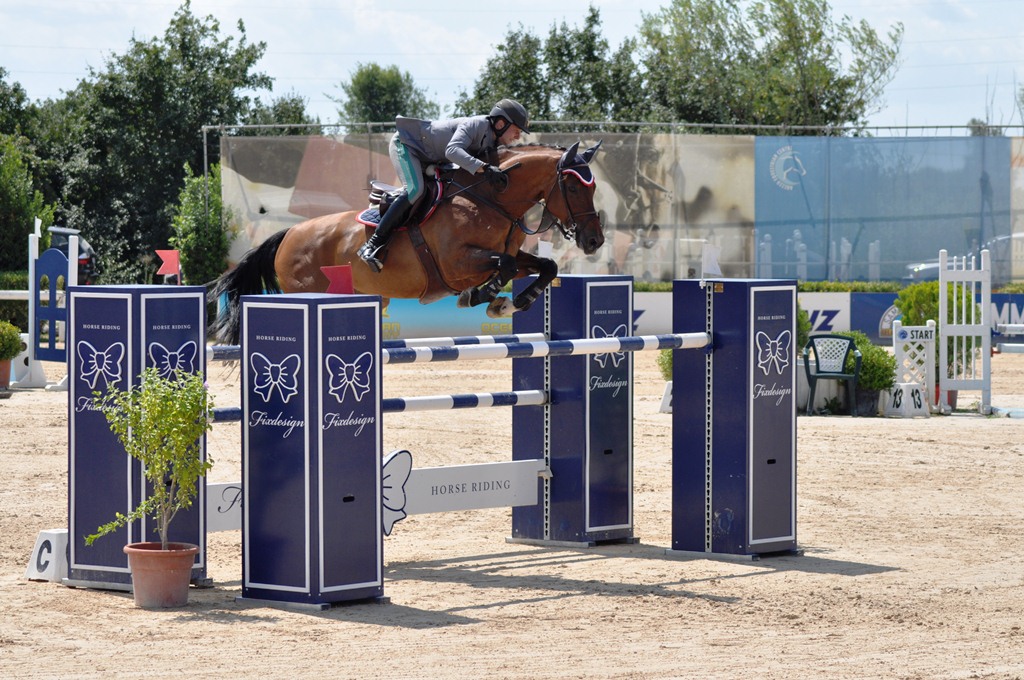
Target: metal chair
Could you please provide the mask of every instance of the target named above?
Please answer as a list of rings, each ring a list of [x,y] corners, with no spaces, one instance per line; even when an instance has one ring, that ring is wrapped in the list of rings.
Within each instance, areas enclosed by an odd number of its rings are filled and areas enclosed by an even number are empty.
[[[856,387],[862,360],[861,352],[856,348],[854,339],[848,336],[829,334],[812,335],[802,352],[806,375],[809,387],[809,397],[806,409],[807,415],[813,415],[813,407],[817,380],[834,380],[846,382],[848,399],[852,416],[857,416]],[[846,372],[847,359],[852,353],[854,358],[853,373]]]

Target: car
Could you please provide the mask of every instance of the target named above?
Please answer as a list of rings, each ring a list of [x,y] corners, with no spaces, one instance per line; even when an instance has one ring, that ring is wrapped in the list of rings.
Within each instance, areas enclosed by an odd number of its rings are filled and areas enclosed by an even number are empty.
[[[52,226],[47,229],[50,234],[50,247],[58,249],[68,256],[70,236],[78,234],[78,285],[91,285],[95,283],[98,275],[97,259],[95,250],[80,234],[80,230],[76,229],[56,226]]]
[[[956,256],[960,259],[974,257],[975,267],[980,267],[980,254],[982,250],[989,250],[992,273],[992,283],[994,287],[1003,285],[1012,281],[1014,270],[1024,271],[1024,233],[1016,233],[993,238],[966,255]],[[907,274],[902,278],[905,283],[913,283],[938,280],[939,263],[937,259],[907,264]],[[1015,267],[1014,262],[1020,263]]]

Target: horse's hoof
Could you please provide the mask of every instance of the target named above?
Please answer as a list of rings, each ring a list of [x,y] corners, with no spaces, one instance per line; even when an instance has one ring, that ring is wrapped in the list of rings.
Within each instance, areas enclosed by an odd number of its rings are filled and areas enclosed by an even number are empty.
[[[487,308],[487,316],[491,318],[505,318],[511,316],[516,310],[511,298],[504,296],[500,296],[491,301]]]
[[[472,306],[472,295],[473,289],[469,288],[459,293],[456,304],[458,308],[468,308]]]

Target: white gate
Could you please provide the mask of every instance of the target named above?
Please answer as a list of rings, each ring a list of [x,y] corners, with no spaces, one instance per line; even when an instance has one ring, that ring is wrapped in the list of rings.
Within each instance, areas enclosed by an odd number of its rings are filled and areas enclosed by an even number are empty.
[[[941,339],[939,350],[939,364],[940,406],[946,406],[948,390],[980,390],[982,395],[978,411],[985,415],[991,413],[991,270],[989,250],[982,250],[980,268],[976,270],[974,258],[954,258],[950,261],[945,250],[941,250],[939,260],[939,335]]]

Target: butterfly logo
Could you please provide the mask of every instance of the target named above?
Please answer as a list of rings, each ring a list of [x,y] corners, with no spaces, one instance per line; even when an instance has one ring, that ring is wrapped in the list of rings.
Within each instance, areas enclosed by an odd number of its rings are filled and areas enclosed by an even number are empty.
[[[625,352],[618,352],[602,353],[593,355],[594,359],[603,370],[610,359],[614,368],[618,367],[625,357]],[[625,324],[620,324],[613,332],[609,334],[600,326],[595,325],[592,329],[591,335],[594,338],[625,337],[628,329]]]
[[[250,364],[254,373],[253,384],[253,390],[263,398],[268,403],[276,390],[285,404],[298,392],[297,374],[301,365],[301,358],[296,354],[291,354],[279,363],[273,363],[264,355],[260,353],[252,353]]]
[[[190,373],[194,372],[194,365],[197,354],[197,344],[193,341],[188,341],[175,351],[170,351],[161,344],[155,342],[150,345],[149,350],[150,358],[162,378],[170,378],[176,374]]]
[[[339,403],[344,403],[347,391],[351,393],[357,402],[370,390],[370,371],[372,366],[373,358],[371,352],[364,352],[351,363],[345,361],[335,354],[329,354],[326,358],[326,367],[329,377],[329,391]]]
[[[119,341],[102,350],[98,350],[88,342],[80,341],[77,347],[78,356],[82,366],[81,375],[82,379],[88,382],[90,389],[95,390],[99,379],[103,378],[105,386],[109,386],[120,381],[122,373],[121,362],[125,355],[125,345]]]
[[[395,523],[403,519],[408,515],[405,511],[406,500],[405,485],[409,478],[412,467],[412,456],[408,450],[400,450],[394,452],[384,461],[382,471],[383,481],[382,494],[383,516],[383,529],[385,536],[389,536]]]
[[[789,351],[791,340],[791,334],[790,330],[784,330],[774,340],[762,331],[758,331],[755,337],[756,346],[758,351],[758,366],[766,376],[770,374],[773,366],[775,372],[781,374],[783,370],[789,363]]]

